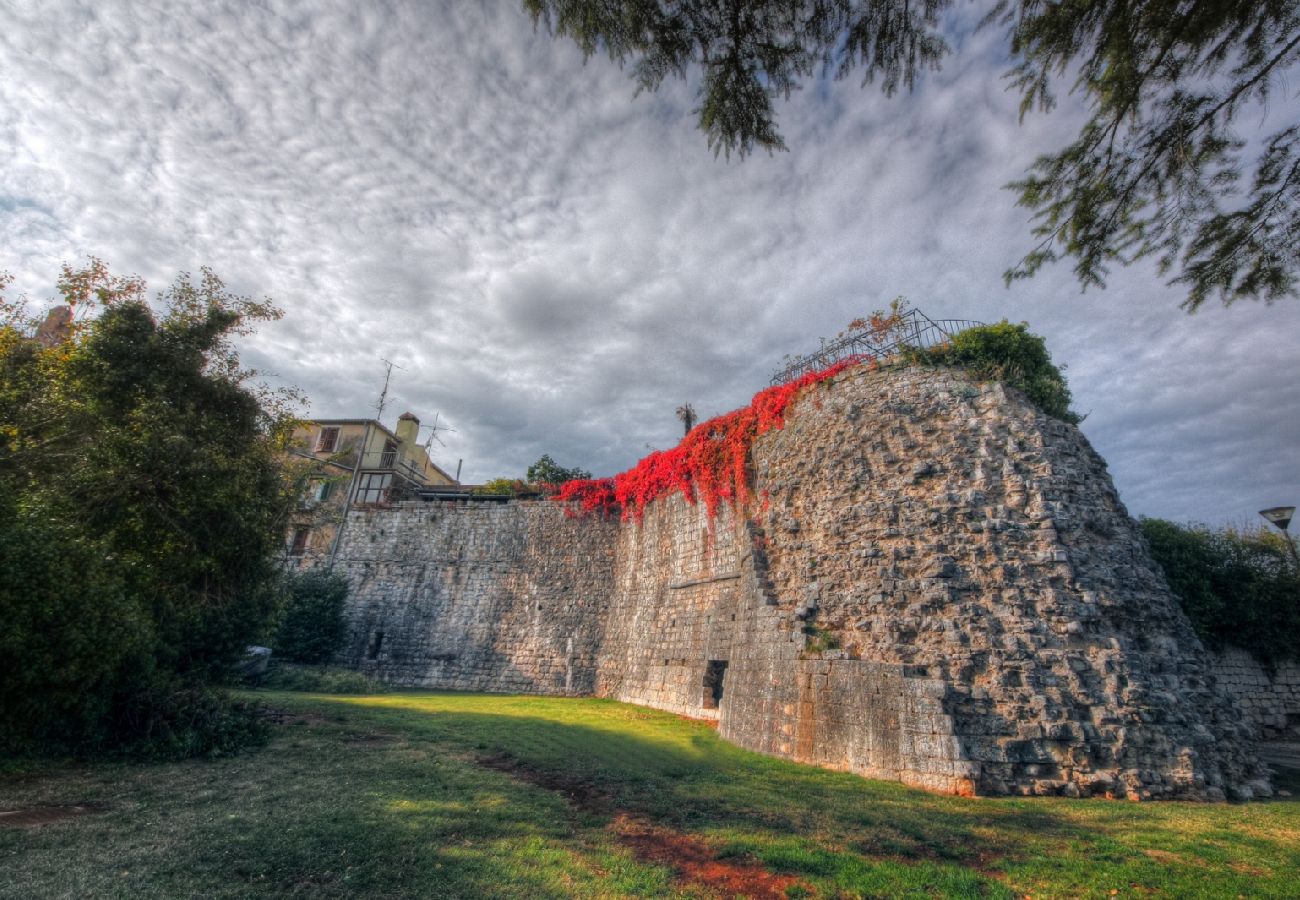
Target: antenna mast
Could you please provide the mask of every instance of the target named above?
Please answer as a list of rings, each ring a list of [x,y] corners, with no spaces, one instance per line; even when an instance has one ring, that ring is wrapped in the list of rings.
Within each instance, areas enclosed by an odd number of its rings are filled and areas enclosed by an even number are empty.
[[[454,433],[456,429],[439,425],[440,413],[435,412],[433,425],[421,426],[423,429],[427,428],[430,432],[423,446],[428,453],[431,449],[432,445],[435,441],[441,446],[445,447],[446,445],[438,435],[439,431],[444,431]]]
[[[377,419],[381,421],[386,405],[386,401],[391,374],[394,367],[405,372],[405,369],[386,359],[380,359],[386,365],[386,371],[383,388],[376,404],[377,412]]]

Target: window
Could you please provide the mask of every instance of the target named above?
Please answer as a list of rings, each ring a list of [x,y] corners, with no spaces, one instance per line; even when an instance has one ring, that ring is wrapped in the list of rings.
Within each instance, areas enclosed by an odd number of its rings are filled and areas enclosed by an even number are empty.
[[[322,428],[317,441],[315,452],[320,453],[334,453],[337,447],[340,430],[338,426],[328,426]]]
[[[369,660],[377,660],[384,640],[384,631],[373,632],[367,648],[366,657]]]
[[[359,479],[356,502],[360,504],[384,502],[388,496],[388,491],[391,484],[392,477],[391,473],[363,473]]]
[[[297,557],[303,556],[307,548],[311,529],[309,526],[297,526],[294,531],[291,545],[289,553],[290,556]]]
[[[331,494],[333,486],[332,482],[327,480],[323,480],[316,484],[316,489],[314,493],[314,499],[318,502],[322,502],[328,499]]]

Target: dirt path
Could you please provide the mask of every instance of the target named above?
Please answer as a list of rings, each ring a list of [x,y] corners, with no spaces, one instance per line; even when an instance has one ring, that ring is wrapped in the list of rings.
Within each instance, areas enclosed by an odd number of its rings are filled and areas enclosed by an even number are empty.
[[[507,774],[514,778],[561,794],[577,809],[612,816],[608,828],[623,845],[629,848],[638,860],[668,866],[678,872],[678,883],[684,886],[701,886],[730,897],[740,896],[765,899],[787,897],[787,889],[797,884],[798,878],[772,873],[757,863],[739,859],[720,860],[715,851],[702,839],[665,827],[616,807],[608,794],[581,780],[559,774],[537,771],[508,756],[497,754],[476,758],[478,764]]]
[[[36,806],[14,810],[0,810],[0,827],[35,827],[63,821],[77,817],[106,811],[105,807],[95,804],[85,804],[81,805],[53,806]]]

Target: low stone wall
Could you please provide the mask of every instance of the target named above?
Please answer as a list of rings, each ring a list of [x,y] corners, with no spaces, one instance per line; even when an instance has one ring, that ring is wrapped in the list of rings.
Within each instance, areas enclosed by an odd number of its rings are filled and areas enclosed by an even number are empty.
[[[1275,670],[1269,671],[1248,653],[1237,648],[1228,647],[1224,651],[1212,654],[1210,670],[1220,684],[1235,700],[1261,740],[1300,740],[1300,664],[1290,662],[1279,665]]]
[[[1076,428],[1044,416],[1016,392],[947,371],[855,369],[809,390],[789,409],[785,429],[761,435],[751,454],[756,498],[744,511],[724,506],[715,517],[676,494],[656,501],[638,518],[621,523],[569,516],[555,503],[410,504],[353,513],[341,544],[339,563],[353,585],[347,663],[397,683],[472,690],[596,694],[716,721],[723,737],[762,752],[953,793],[1107,795],[1147,798],[1245,798],[1269,791],[1252,746],[1254,729],[1212,679],[1207,658],[1112,487],[1103,463]]]

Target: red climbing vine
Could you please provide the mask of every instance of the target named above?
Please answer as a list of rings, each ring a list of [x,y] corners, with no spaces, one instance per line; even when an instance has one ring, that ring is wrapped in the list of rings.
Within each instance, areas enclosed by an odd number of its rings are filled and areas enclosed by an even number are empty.
[[[674,449],[653,452],[631,469],[611,478],[568,481],[551,496],[556,501],[575,503],[582,513],[608,515],[621,510],[622,518],[640,518],[651,501],[677,490],[692,503],[702,499],[711,518],[721,502],[745,503],[749,496],[748,460],[753,441],[762,434],[783,428],[787,408],[801,390],[829,379],[851,367],[866,361],[860,358],[847,358],[825,369],[758,392],[748,406],[696,425]]]

